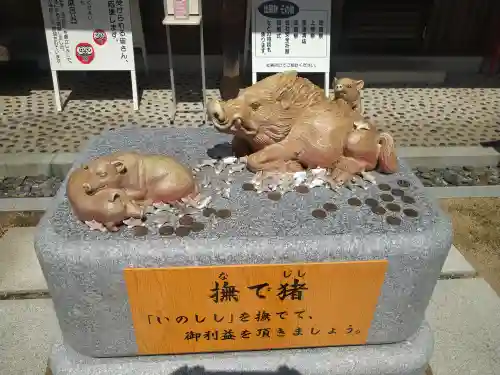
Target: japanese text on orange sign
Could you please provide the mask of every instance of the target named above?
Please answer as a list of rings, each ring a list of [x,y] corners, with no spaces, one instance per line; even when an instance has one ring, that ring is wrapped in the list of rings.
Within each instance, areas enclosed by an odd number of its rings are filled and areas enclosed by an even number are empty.
[[[158,269],[127,269],[125,274],[138,346],[141,354],[157,354],[296,347],[360,344],[365,342],[383,281],[386,267],[386,261],[370,261],[291,265],[269,265],[214,267],[197,267]]]

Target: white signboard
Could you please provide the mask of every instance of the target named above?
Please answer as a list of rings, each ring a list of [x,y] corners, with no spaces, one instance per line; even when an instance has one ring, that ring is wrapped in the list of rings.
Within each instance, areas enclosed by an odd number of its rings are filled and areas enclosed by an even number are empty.
[[[53,73],[55,90],[59,91],[56,71],[65,71],[127,70],[132,72],[132,78],[133,94],[137,94],[135,71],[132,28],[129,0],[41,0],[50,63]],[[136,101],[134,97],[134,107],[136,107]]]
[[[252,67],[255,83],[257,72],[281,72],[287,70],[296,70],[300,72],[325,72],[325,81],[329,80],[330,60],[330,26],[331,0],[252,0],[252,7],[251,11],[253,51],[252,56]]]

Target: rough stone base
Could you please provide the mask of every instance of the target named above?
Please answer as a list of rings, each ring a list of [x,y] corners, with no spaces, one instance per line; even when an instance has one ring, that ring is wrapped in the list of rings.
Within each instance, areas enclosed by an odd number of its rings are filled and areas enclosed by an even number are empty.
[[[370,185],[367,190],[341,188],[337,194],[326,188],[311,189],[307,194],[289,192],[277,203],[265,195],[244,190],[242,185],[253,177],[246,171],[234,176],[229,200],[215,194],[212,207],[217,210],[231,210],[230,218],[212,221],[200,214],[194,218],[205,225],[205,229],[184,237],[162,237],[154,227],[145,237],[136,237],[132,229],[125,228],[115,234],[91,232],[73,217],[65,193],[65,181],[55,198],[54,205],[39,223],[35,243],[35,248],[50,291],[65,340],[78,352],[95,357],[137,355],[138,351],[122,269],[129,267],[162,267],[243,264],[268,264],[388,259],[389,265],[368,336],[368,344],[401,342],[414,334],[419,327],[452,242],[451,222],[425,193],[422,184],[402,162],[400,172],[392,175],[376,175],[378,185]],[[167,153],[192,167],[218,150],[230,139],[214,131],[166,128],[140,131],[122,130],[105,134],[95,139],[86,152],[75,161],[76,166],[89,159],[118,150],[135,150],[153,153]],[[322,209],[326,203],[335,204],[338,209],[322,219],[314,218],[311,212]]]
[[[83,356],[64,344],[54,345],[50,359],[50,367],[54,375],[165,375],[169,374],[182,375],[186,374],[203,375],[229,374],[229,373],[269,375],[380,375],[392,374],[405,375],[423,375],[432,354],[434,343],[430,327],[425,321],[416,334],[409,339],[395,344],[287,350],[191,355],[108,358],[95,358]]]

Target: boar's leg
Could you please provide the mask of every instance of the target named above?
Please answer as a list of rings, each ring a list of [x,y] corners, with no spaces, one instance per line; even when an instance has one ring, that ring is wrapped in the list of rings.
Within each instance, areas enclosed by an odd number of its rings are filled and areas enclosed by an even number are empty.
[[[367,165],[364,161],[349,157],[342,156],[335,165],[331,175],[329,177],[329,183],[334,187],[338,187],[350,182],[354,177],[358,174],[364,173]]]
[[[261,150],[249,156],[247,160],[247,168],[253,172],[262,171],[276,171],[287,172],[288,161],[295,160],[300,151],[297,144],[293,144],[285,140],[285,141],[268,146]],[[291,166],[296,164],[294,162]]]
[[[128,188],[124,189],[126,194],[130,199],[140,201],[140,200],[144,200],[146,195],[146,189],[138,190],[140,189],[133,189]]]
[[[117,224],[110,222],[106,222],[108,223],[104,223],[105,228],[112,232],[116,232],[120,229],[115,225]]]

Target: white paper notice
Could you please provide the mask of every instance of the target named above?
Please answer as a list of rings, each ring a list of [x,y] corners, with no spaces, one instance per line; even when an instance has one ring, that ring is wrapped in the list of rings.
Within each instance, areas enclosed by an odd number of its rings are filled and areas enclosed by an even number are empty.
[[[41,0],[50,62],[52,70],[135,70],[129,0]]]
[[[282,1],[272,0],[268,1],[258,0],[252,0],[253,38],[253,70],[257,72],[279,72],[292,69],[303,72],[328,72],[330,63],[330,22],[331,2],[323,0],[304,0]]]

